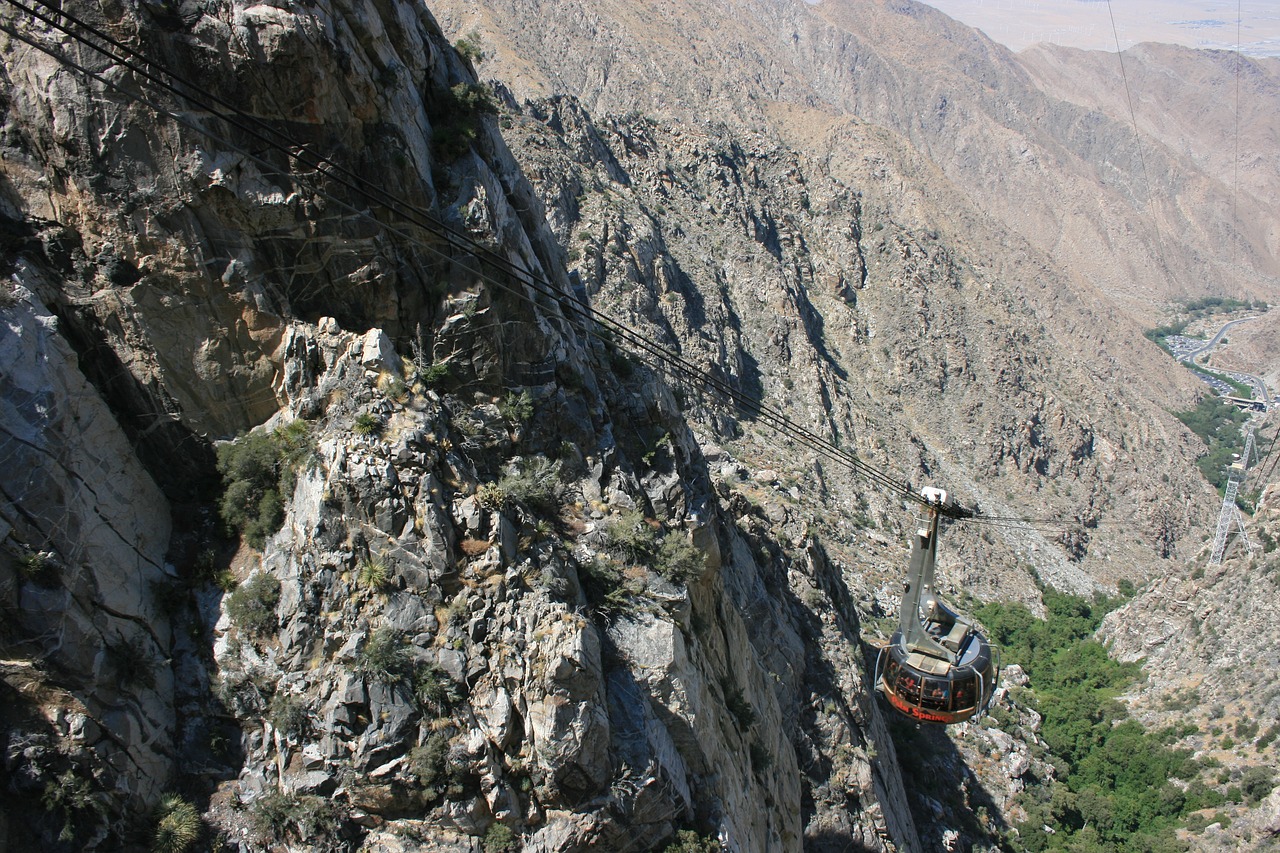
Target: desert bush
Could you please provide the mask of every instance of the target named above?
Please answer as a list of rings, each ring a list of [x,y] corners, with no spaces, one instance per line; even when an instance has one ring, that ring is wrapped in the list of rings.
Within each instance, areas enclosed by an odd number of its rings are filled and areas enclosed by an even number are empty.
[[[276,693],[271,699],[269,710],[268,719],[272,726],[286,737],[300,735],[305,732],[309,721],[308,715],[303,704],[295,698],[283,693]]]
[[[270,574],[259,573],[240,585],[227,596],[225,604],[227,613],[234,624],[241,630],[255,638],[263,637],[274,631],[277,626],[276,608],[279,602],[281,586],[279,580]]]
[[[16,565],[18,573],[23,580],[31,582],[39,586],[48,587],[55,585],[57,574],[57,563],[54,557],[48,552],[32,551],[16,559]]]
[[[412,672],[412,660],[409,653],[408,644],[402,633],[390,627],[384,627],[373,631],[358,654],[356,666],[357,672],[385,683],[394,683],[402,680]]]
[[[515,469],[501,478],[496,487],[506,498],[543,513],[553,513],[559,510],[564,487],[561,478],[561,463],[542,456],[536,456],[521,460]]]
[[[665,848],[664,853],[721,853],[723,848],[717,839],[707,836],[701,836],[693,830],[681,830],[676,833],[675,840]]]
[[[74,770],[68,769],[46,784],[41,801],[48,812],[59,814],[64,822],[58,838],[63,842],[69,842],[75,839],[78,828],[83,828],[85,824],[95,825],[101,822],[107,814],[107,805],[103,795],[93,789],[91,781],[77,774]]]
[[[448,739],[442,733],[437,732],[430,735],[423,744],[411,750],[409,768],[422,787],[425,799],[429,801],[442,797],[456,797],[462,794],[465,786],[462,771],[450,760]]]
[[[756,714],[752,705],[745,697],[741,689],[734,686],[726,680],[722,681],[726,706],[733,716],[741,729],[745,730],[751,727],[756,719]]]
[[[700,574],[705,564],[702,554],[681,534],[670,531],[662,540],[651,566],[662,576],[675,583],[684,584]]]
[[[474,65],[483,61],[486,57],[482,49],[480,33],[473,31],[460,38],[455,44],[455,48],[460,55],[467,59]]]
[[[217,465],[223,479],[224,491],[219,503],[219,514],[228,528],[240,533],[252,547],[262,549],[267,537],[278,530],[284,518],[284,498],[292,494],[298,469],[314,456],[314,446],[309,427],[304,421],[295,421],[271,432],[254,432],[219,447]]]
[[[749,753],[753,771],[757,774],[763,774],[773,765],[773,757],[771,752],[763,744],[758,741],[754,741],[750,744]]]
[[[1263,766],[1254,766],[1245,770],[1241,780],[1240,785],[1245,801],[1250,805],[1256,805],[1268,796],[1274,787],[1275,774],[1272,768]]]
[[[433,152],[440,161],[447,163],[455,161],[465,153],[477,138],[481,115],[497,113],[498,107],[491,90],[482,83],[457,83],[446,93],[442,93],[431,103],[432,143]]]
[[[517,840],[514,832],[507,826],[498,822],[493,822],[485,833],[482,844],[484,853],[506,853],[514,849]]]
[[[653,554],[656,548],[656,531],[638,510],[625,510],[618,513],[602,531],[602,547],[608,552],[630,562],[643,562]]]
[[[602,537],[602,546],[604,550],[625,562],[646,566],[673,583],[683,584],[696,577],[704,566],[702,554],[678,531],[670,531],[660,537],[656,522],[650,523],[639,511],[629,510],[618,514],[615,520],[605,528]]]
[[[424,664],[417,667],[413,675],[414,698],[424,711],[438,716],[447,713],[461,698],[458,686],[449,675],[434,664]]]
[[[533,400],[528,390],[523,390],[519,393],[509,392],[497,406],[500,415],[512,425],[524,425],[533,415]]]
[[[505,507],[508,497],[504,489],[497,483],[487,483],[481,485],[476,489],[475,496],[476,502],[483,508],[495,512],[500,511]]]
[[[451,88],[451,93],[454,104],[459,113],[467,116],[474,117],[485,114],[495,114],[498,110],[498,105],[490,88],[483,83],[457,83]]]
[[[634,596],[638,590],[629,587],[618,569],[606,561],[598,559],[590,559],[580,563],[578,567],[579,578],[585,595],[595,613],[609,620],[624,614],[634,612],[637,606]]]
[[[107,646],[106,655],[116,678],[120,685],[136,688],[151,689],[155,687],[156,679],[156,660],[141,644],[122,639]]]
[[[337,831],[341,823],[341,816],[334,804],[320,797],[307,795],[299,796],[279,791],[271,791],[256,799],[250,809],[250,821],[260,839],[269,843],[288,841],[291,837],[301,840],[310,838],[331,836]]]
[[[468,557],[476,557],[481,555],[488,551],[492,544],[487,540],[482,540],[471,538],[465,538],[459,542],[459,550]]]
[[[415,380],[430,388],[442,383],[450,377],[450,368],[448,364],[443,362],[435,362],[433,363],[424,363],[420,365],[415,364]]]

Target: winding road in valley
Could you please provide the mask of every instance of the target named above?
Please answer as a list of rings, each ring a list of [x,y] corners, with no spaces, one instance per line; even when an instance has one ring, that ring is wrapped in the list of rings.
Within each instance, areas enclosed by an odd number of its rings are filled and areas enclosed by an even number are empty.
[[[1209,341],[1196,349],[1181,355],[1179,359],[1195,369],[1195,359],[1204,354],[1211,352],[1221,341],[1227,333],[1229,329],[1236,325],[1258,319],[1258,315],[1236,319],[1226,322]],[[1263,401],[1269,408],[1273,402],[1266,385],[1262,378],[1254,375],[1231,371],[1232,375],[1246,377],[1250,385],[1260,394]]]

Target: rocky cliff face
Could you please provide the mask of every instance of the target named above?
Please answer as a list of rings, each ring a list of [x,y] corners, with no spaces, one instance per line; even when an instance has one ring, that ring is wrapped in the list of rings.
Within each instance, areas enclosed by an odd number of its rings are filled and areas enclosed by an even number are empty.
[[[1145,493],[1141,483],[1171,446],[1194,452],[1175,426],[1131,384],[1132,341],[1109,338],[1095,307],[1074,298],[1044,270],[1037,285],[1013,285],[1031,274],[1022,260],[989,256],[976,229],[991,222],[963,214],[963,199],[936,188],[952,215],[932,230],[931,206],[903,215],[875,167],[845,165],[838,176],[794,149],[762,137],[709,127],[696,134],[640,117],[619,117],[595,123],[570,100],[532,101],[506,135],[522,154],[569,251],[570,266],[597,302],[700,363],[714,364],[752,393],[802,413],[804,424],[853,448],[874,465],[963,489],[992,515],[1038,515],[1076,520],[1077,528],[1042,538],[1025,529],[981,537],[956,531],[949,560],[970,563],[953,581],[969,589],[1036,596],[1027,576],[1012,570],[1023,559],[1062,588],[1084,590],[1124,566],[1135,568],[1153,552],[1167,557],[1188,518],[1170,515],[1169,496],[1180,504],[1206,490],[1193,474],[1166,472],[1171,486]],[[878,520],[891,518],[882,495],[801,454],[778,449],[778,438],[744,421],[725,428],[763,457],[785,460],[785,473],[800,483],[822,470],[822,516],[832,532],[851,529],[865,508]],[[1098,520],[1130,516],[1142,531],[1136,539]],[[976,230],[964,235],[948,231],[958,219]],[[1083,358],[1097,347],[1116,356]],[[927,218],[920,224],[903,223],[913,213]]]
[[[4,510],[2,527],[7,545],[0,567],[0,599],[3,603],[4,701],[11,797],[41,792],[45,781],[68,774],[85,780],[105,766],[115,769],[121,797],[154,801],[170,771],[174,730],[174,686],[167,663],[172,651],[172,623],[157,594],[175,580],[164,559],[170,536],[169,511],[163,495],[143,469],[112,413],[86,382],[54,318],[20,284],[4,311],[0,349],[5,367],[0,382],[3,417]],[[15,277],[34,287],[42,272],[23,263]],[[46,720],[31,712],[37,704],[51,712]]]
[[[893,764],[892,749],[863,683],[856,613],[818,618],[794,596],[849,595],[824,549],[797,524],[780,544],[771,519],[730,482],[716,485],[668,387],[567,323],[554,302],[531,304],[437,240],[419,240],[277,154],[254,153],[235,127],[216,137],[174,123],[9,37],[6,54],[4,213],[12,236],[5,316],[6,530],[6,844],[113,849],[145,841],[161,793],[179,790],[206,812],[206,836],[243,847],[466,849],[519,837],[528,849],[655,848],[686,827],[742,850],[794,849],[803,844],[921,850]],[[230,5],[172,10],[74,9],[111,33],[147,32],[138,46],[207,89],[266,116],[358,176],[376,166],[403,194],[571,295],[552,233],[493,125],[460,106],[471,78],[424,11],[339,5],[295,10]],[[258,435],[292,443],[281,529],[252,550],[220,546],[205,503],[214,458],[209,442],[269,419]],[[18,30],[51,47],[60,37],[13,17]]]
[[[3,35],[3,316],[4,530],[5,840],[12,848],[113,849],[146,843],[161,796],[177,790],[202,810],[207,838],[238,848],[469,850],[661,849],[682,829],[738,850],[923,850],[992,843],[997,828],[971,819],[973,802],[1001,811],[1029,761],[1020,745],[975,725],[969,734],[991,762],[944,752],[933,769],[956,781],[917,818],[868,676],[861,633],[883,628],[906,557],[900,500],[802,452],[698,387],[671,381],[579,317],[587,302],[889,472],[954,487],[993,515],[1023,515],[1031,505],[1071,522],[1066,531],[950,530],[943,571],[952,588],[1035,600],[1031,572],[1080,591],[1166,566],[1196,519],[1170,508],[1203,503],[1186,434],[1132,377],[1154,375],[1145,344],[1090,291],[1069,288],[1034,246],[976,207],[896,132],[800,104],[733,102],[754,116],[792,114],[773,129],[611,112],[609,99],[518,98],[519,70],[491,96],[420,6],[326,2],[286,8],[228,3],[63,8],[178,74],[201,108],[145,85],[140,71],[80,46],[77,72],[8,32]],[[68,34],[7,10],[6,25],[57,54],[68,51]],[[218,495],[245,532],[224,537],[217,519]],[[209,103],[212,95],[267,123],[266,131]],[[1194,386],[1175,377],[1164,392],[1186,403]],[[600,87],[635,89],[617,65]]]

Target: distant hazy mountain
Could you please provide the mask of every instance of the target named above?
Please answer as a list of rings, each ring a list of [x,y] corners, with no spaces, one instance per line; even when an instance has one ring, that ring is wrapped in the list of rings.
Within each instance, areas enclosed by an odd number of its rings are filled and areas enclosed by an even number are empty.
[[[1249,0],[1234,6],[1203,0],[1136,0],[1116,5],[1088,0],[1019,0],[1003,3],[991,3],[986,0],[931,0],[928,4],[988,34],[994,39],[1017,51],[1041,43],[1114,52],[1118,36],[1121,50],[1147,41],[1203,49],[1235,50],[1238,43],[1244,54],[1255,57],[1274,57],[1280,54],[1280,30],[1267,0]]]

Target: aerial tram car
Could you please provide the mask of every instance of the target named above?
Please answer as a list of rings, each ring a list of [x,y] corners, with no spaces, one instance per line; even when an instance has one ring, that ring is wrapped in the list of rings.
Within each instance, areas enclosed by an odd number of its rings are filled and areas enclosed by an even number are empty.
[[[895,710],[917,721],[945,724],[960,723],[984,712],[991,700],[999,673],[998,654],[974,625],[941,602],[934,585],[939,516],[966,517],[964,511],[948,503],[946,491],[925,487],[921,492],[930,515],[914,533],[910,565],[899,610],[899,624],[888,645],[880,649],[875,671],[877,687]]]

